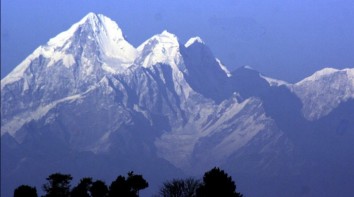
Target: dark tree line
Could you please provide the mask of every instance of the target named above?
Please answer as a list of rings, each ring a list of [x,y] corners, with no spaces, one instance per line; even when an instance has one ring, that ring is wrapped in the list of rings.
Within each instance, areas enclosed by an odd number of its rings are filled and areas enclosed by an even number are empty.
[[[46,178],[47,181],[42,188],[45,193],[43,197],[138,197],[140,191],[148,187],[148,182],[144,179],[142,175],[138,175],[133,172],[129,172],[126,177],[120,175],[111,183],[109,187],[103,181],[99,180],[93,181],[92,178],[83,178],[76,186],[71,189],[71,184],[72,176],[68,174],[55,173]],[[236,192],[236,184],[228,174],[218,168],[214,168],[204,174],[202,181],[191,178],[185,179],[175,179],[165,182],[162,187],[161,187],[157,196],[168,197],[242,197],[242,194]],[[36,188],[26,185],[22,185],[14,190],[14,197],[38,197]]]
[[[202,182],[192,178],[184,179],[173,179],[175,180],[165,182],[161,188],[157,196],[166,197],[240,197],[244,196],[240,193],[236,192],[236,185],[230,176],[222,170],[215,167],[209,171],[204,174]]]
[[[126,177],[119,175],[116,180],[113,181],[109,187],[103,181],[99,180],[93,181],[92,178],[85,178],[81,179],[77,185],[71,189],[71,184],[72,176],[68,174],[55,173],[46,178],[47,182],[43,186],[43,190],[45,193],[43,197],[121,197],[139,197],[139,191],[144,189],[148,187],[148,182],[144,179],[142,175],[138,175],[133,172],[129,172]],[[36,188],[26,185],[22,185],[15,189],[14,193],[14,197],[38,197]]]

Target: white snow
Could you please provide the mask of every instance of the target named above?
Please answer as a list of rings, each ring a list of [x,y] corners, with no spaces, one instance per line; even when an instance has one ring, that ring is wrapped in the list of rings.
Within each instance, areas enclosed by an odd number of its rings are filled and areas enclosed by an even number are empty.
[[[185,44],[184,46],[187,48],[193,44],[196,43],[205,44],[201,38],[197,36],[195,37],[193,37],[188,40]]]
[[[212,149],[211,154],[214,156],[213,159],[221,161],[229,157],[232,153],[236,151],[245,145],[256,135],[266,127],[266,125],[262,122],[268,118],[263,114],[259,117],[255,115],[244,117],[246,118],[241,118],[242,122],[240,123],[240,127],[238,127],[229,135],[225,138],[217,145]]]
[[[69,67],[75,63],[74,57],[72,55],[68,54],[69,55],[65,55],[62,59],[63,63],[65,67]]]
[[[227,77],[231,77],[232,75],[225,65],[223,64],[222,63],[217,57],[216,60],[222,70],[226,73]]]
[[[149,112],[146,110],[141,109],[138,105],[134,104],[133,108],[135,111],[140,113],[149,121],[150,125],[153,125],[152,118],[150,116]]]
[[[292,90],[301,100],[303,104],[302,110],[305,117],[309,120],[316,120],[330,113],[334,109],[341,103],[346,101],[351,98],[354,98],[354,68],[349,68],[340,70],[331,68],[326,68],[316,72],[312,75],[297,83],[292,86]]]
[[[50,103],[46,105],[39,106],[36,110],[32,111],[27,111],[23,113],[19,114],[14,117],[8,122],[1,126],[1,135],[8,133],[13,136],[15,137],[15,133],[25,124],[33,120],[38,120],[48,113],[49,111],[59,104],[65,102],[69,101],[73,101],[81,98],[83,96],[80,94],[76,94],[78,95],[74,95],[55,101]]]
[[[165,30],[160,34],[154,36],[149,39],[140,45],[137,49],[140,55],[140,56],[136,61],[137,64],[147,68],[151,66],[159,63],[164,64],[168,64],[176,67],[179,63],[181,56],[179,52],[179,44],[176,36],[170,33]]]
[[[137,52],[135,48],[125,40],[123,34],[121,30],[116,23],[107,17],[99,14],[98,17],[90,17],[90,21],[92,24],[93,30],[96,34],[95,33],[96,38],[105,57],[110,58],[116,59],[122,63],[126,65],[131,65],[137,56]]]
[[[135,64],[147,68],[152,68],[152,66],[159,64],[165,64],[170,66],[172,70],[173,79],[174,83],[174,88],[177,94],[185,98],[188,98],[192,90],[187,82],[185,81],[183,72],[186,68],[179,48],[180,46],[177,37],[165,30],[161,34],[155,35],[140,45],[137,49],[139,53],[139,57],[135,60]],[[161,81],[166,81],[163,77]]]
[[[83,98],[90,92],[99,87],[98,84],[97,84],[87,88],[87,90],[81,93],[76,94],[59,99],[47,104],[39,106],[38,108],[32,111],[26,111],[22,113],[20,113],[13,117],[10,121],[5,123],[6,124],[1,125],[1,136],[6,133],[8,133],[13,136],[14,136],[17,131],[25,124],[33,120],[38,120],[47,114],[48,112],[59,104],[65,102],[71,102],[82,99]]]
[[[29,89],[29,85],[27,80],[24,80],[23,87],[22,93],[23,92],[24,92],[28,90]]]
[[[266,80],[270,86],[280,86],[284,85],[286,86],[290,86],[291,84],[285,81],[280,80],[264,76],[265,75],[260,74],[260,77]]]
[[[188,123],[178,128],[173,128],[173,130],[165,133],[155,141],[155,145],[158,149],[159,156],[167,160],[177,167],[183,168],[187,168],[191,165],[190,163],[195,147],[203,138],[212,136],[220,132],[230,132],[219,142],[211,147],[206,158],[216,163],[221,161],[246,144],[258,133],[265,128],[264,121],[270,120],[262,113],[252,113],[262,108],[261,107],[260,102],[252,98],[246,100],[241,103],[238,103],[236,97],[217,105],[207,102],[201,102],[189,107],[193,116],[199,118],[190,118]],[[244,111],[244,109],[249,106],[253,106],[254,110],[251,112]],[[249,113],[255,114],[251,117]]]
[[[25,72],[33,60],[39,56],[40,55],[41,47],[38,47],[35,51],[24,60],[17,66],[16,66],[14,70],[13,70],[5,77],[1,80],[1,90],[7,85],[15,82],[23,78]]]
[[[46,45],[40,46],[1,81],[1,89],[7,85],[15,82],[23,78],[26,71],[30,63],[41,55],[50,60],[46,67],[50,67],[61,61],[63,66],[68,68],[75,63],[75,57],[66,51],[71,45],[75,35],[81,26],[89,24],[92,29],[93,35],[92,39],[96,41],[101,51],[101,57],[106,64],[104,69],[108,72],[116,73],[132,65],[138,54],[137,50],[125,40],[122,31],[116,23],[107,17],[100,14],[89,13],[78,22],[73,25],[67,30],[59,34],[48,41]],[[91,73],[89,70],[87,73]]]
[[[69,54],[67,54],[64,52],[55,50],[55,48],[51,47],[43,46],[45,47],[40,47],[41,50],[40,53],[42,55],[50,60],[48,64],[47,63],[47,67],[50,67],[54,65],[58,62],[61,61],[64,66],[68,68],[74,64],[75,62],[73,55]]]
[[[308,77],[304,79],[297,83],[298,84],[300,84],[311,81],[314,81],[318,80],[327,75],[330,75],[334,73],[339,71],[338,69],[330,68],[325,68],[320,70],[315,72],[315,73]]]
[[[348,68],[346,69],[342,69],[347,72],[348,76],[350,76],[350,78],[354,79],[354,68]]]
[[[243,68],[251,70],[256,70],[254,68],[248,65],[244,66],[243,67]]]

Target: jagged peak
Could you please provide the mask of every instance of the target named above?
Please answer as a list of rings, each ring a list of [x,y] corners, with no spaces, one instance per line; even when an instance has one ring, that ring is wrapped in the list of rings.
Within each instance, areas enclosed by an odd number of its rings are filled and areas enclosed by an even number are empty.
[[[339,71],[339,69],[331,68],[332,67],[327,67],[325,68],[324,68],[320,70],[315,72],[314,74],[319,75],[326,75],[331,74],[335,72]]]
[[[148,39],[140,45],[137,49],[139,51],[143,51],[147,46],[150,48],[155,46],[159,44],[167,45],[176,46],[178,47],[179,45],[177,36],[171,33],[166,30],[165,29],[162,33],[158,34],[155,35]]]
[[[165,30],[161,33],[153,36],[141,44],[136,50],[140,53],[140,57],[135,61],[135,63],[144,67],[149,67],[155,64],[159,63],[163,63],[177,65],[178,63],[176,57],[179,56],[179,44],[177,36]]]
[[[204,45],[205,43],[204,42],[200,37],[196,36],[197,37],[193,37],[188,40],[185,44],[184,46],[187,48],[196,43],[202,44]]]
[[[71,38],[78,29],[81,26],[86,24],[90,26],[93,31],[100,34],[106,34],[108,38],[109,37],[110,37],[115,40],[124,40],[124,37],[122,32],[117,23],[112,20],[109,18],[101,14],[96,14],[92,12],[91,12],[85,16],[78,22],[74,24],[67,30],[59,34],[53,38],[49,40],[48,45],[54,45],[63,46],[63,44]],[[102,31],[96,31],[98,30],[104,30]]]
[[[98,18],[98,15],[104,16],[103,15],[94,13],[95,12],[89,12],[87,15],[82,18],[82,21],[85,21],[89,19],[90,20],[94,19],[92,20],[94,20]]]
[[[92,32],[88,36],[89,39],[95,40],[101,52],[101,58],[106,59],[109,63],[108,67],[113,66],[112,69],[114,70],[118,68],[120,69],[125,67],[129,67],[133,62],[137,55],[136,49],[129,43],[125,40],[122,31],[116,22],[105,16],[101,14],[97,14],[90,12],[78,22],[71,26],[67,31],[63,32],[48,42],[48,46],[59,46],[63,47],[65,45],[66,47],[70,46],[71,39],[74,38],[75,33],[80,30],[80,27],[88,25],[88,30]]]
[[[307,77],[304,79],[298,82],[297,85],[299,85],[306,82],[312,81],[316,81],[320,79],[325,76],[331,75],[338,72],[342,71],[346,71],[346,69],[344,69],[342,70],[329,67],[327,67],[317,71],[308,77]]]
[[[63,32],[52,38],[44,45],[40,46],[2,80],[1,88],[8,84],[18,81],[23,78],[28,67],[32,61],[41,56],[50,59],[46,67],[54,66],[56,62],[61,61],[65,67],[69,67],[75,63],[75,58],[71,51],[67,51],[72,45],[74,39],[81,35],[79,31],[84,31],[80,27],[85,26],[87,31],[91,31],[87,35],[84,34],[87,38],[92,40],[96,43],[98,48],[100,51],[99,58],[106,63],[105,65],[106,71],[114,71],[115,74],[121,69],[129,67],[134,61],[139,52],[129,43],[125,40],[122,32],[117,23],[102,14],[97,14],[90,12],[79,21],[71,26],[70,28]]]
[[[158,35],[165,37],[169,37],[173,39],[173,38],[177,38],[176,35],[175,35],[171,33],[166,30],[164,30],[159,34]]]

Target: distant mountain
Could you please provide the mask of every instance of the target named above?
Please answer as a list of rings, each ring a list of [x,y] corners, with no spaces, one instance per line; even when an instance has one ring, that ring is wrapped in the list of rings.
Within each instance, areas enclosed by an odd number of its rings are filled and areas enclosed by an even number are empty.
[[[293,85],[293,89],[296,94],[302,100],[303,104],[303,112],[306,118],[311,120],[318,119],[328,114],[342,103],[354,98],[354,68],[348,69],[339,70],[331,68],[326,68],[319,71],[299,82]]]
[[[83,19],[36,50],[1,81],[1,137],[2,151],[1,158],[2,196],[10,196],[16,186],[23,184],[34,184],[39,189],[46,176],[57,171],[71,173],[74,177],[93,176],[110,182],[118,175],[133,170],[143,174],[152,186],[145,195],[154,193],[162,182],[173,177],[198,176],[216,165],[224,168],[233,175],[240,191],[248,196],[349,196],[353,193],[354,175],[354,148],[352,144],[354,137],[354,68],[340,70],[324,69],[296,84],[292,84],[264,76],[250,67],[243,67],[231,72],[214,56],[212,52],[199,37],[194,37],[182,45],[176,36],[166,31],[152,37],[136,48],[127,42],[118,25],[103,15],[89,13]]]

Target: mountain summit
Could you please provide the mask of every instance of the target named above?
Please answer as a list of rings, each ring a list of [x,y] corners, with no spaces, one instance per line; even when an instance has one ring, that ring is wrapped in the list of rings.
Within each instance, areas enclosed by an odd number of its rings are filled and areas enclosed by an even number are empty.
[[[98,55],[101,61],[107,62],[116,65],[120,65],[123,67],[127,67],[132,64],[137,55],[136,49],[126,41],[121,30],[116,23],[107,17],[100,14],[89,13],[81,20],[66,31],[60,34],[54,38],[49,40],[47,45],[55,50],[65,51],[67,53],[72,53],[76,56],[81,55],[86,52],[90,55],[89,52],[93,52],[93,55]],[[93,51],[84,51],[88,49]],[[74,52],[79,52],[78,54]]]
[[[130,66],[133,62],[137,55],[137,50],[125,40],[122,32],[116,23],[107,17],[99,14],[90,13],[77,23],[73,25],[66,31],[49,40],[47,44],[39,47],[2,81],[2,87],[9,84],[24,78],[28,78],[28,72],[31,68],[31,63],[35,61],[45,61],[45,67],[51,67],[55,65],[66,67],[63,69],[68,70],[73,66],[73,71],[79,65],[83,75],[89,75],[94,71],[100,69],[93,66],[100,62],[105,62],[101,65],[101,69],[110,72],[118,72],[123,68]],[[41,68],[42,71],[47,68]]]
[[[20,184],[40,184],[45,176],[52,172],[65,171],[76,177],[89,175],[111,181],[117,175],[133,170],[143,174],[151,184],[151,195],[162,182],[172,177],[198,175],[214,166],[221,166],[237,178],[239,191],[249,196],[325,196],[349,196],[353,193],[354,151],[352,144],[354,137],[354,99],[353,68],[339,70],[325,69],[296,84],[292,84],[267,77],[246,66],[230,72],[216,57],[201,38],[195,36],[182,45],[176,35],[165,31],[153,36],[135,48],[125,40],[122,31],[114,21],[100,14],[89,13],[84,18],[37,49],[1,81],[1,138],[2,152],[1,156],[2,196],[10,196],[14,188]],[[331,187],[327,187],[327,182],[322,180],[331,180]]]

